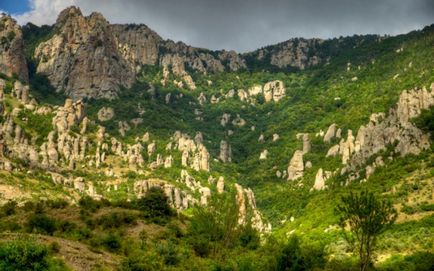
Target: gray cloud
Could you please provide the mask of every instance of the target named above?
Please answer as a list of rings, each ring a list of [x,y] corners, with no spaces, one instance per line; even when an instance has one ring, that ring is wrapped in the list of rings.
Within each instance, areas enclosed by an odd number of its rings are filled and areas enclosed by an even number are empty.
[[[74,4],[80,7],[85,14],[95,11],[101,12],[111,23],[142,23],[146,24],[162,36],[176,41],[180,40],[195,46],[213,49],[232,49],[242,52],[252,50],[267,45],[286,40],[292,37],[313,37],[326,38],[356,34],[389,34],[393,35],[417,29],[434,22],[434,0],[428,0],[121,0],[31,0],[34,4],[34,10],[26,14],[16,17],[23,23],[29,20],[39,23],[51,23],[55,21],[54,14],[66,6]]]

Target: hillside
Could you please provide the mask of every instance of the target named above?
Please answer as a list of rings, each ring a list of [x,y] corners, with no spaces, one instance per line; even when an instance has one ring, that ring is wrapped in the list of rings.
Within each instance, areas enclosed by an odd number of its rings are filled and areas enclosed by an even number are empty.
[[[61,12],[55,25],[39,27],[31,24],[21,27],[8,15],[0,19],[0,98],[1,102],[0,151],[0,201],[3,205],[0,217],[0,230],[3,238],[0,255],[16,243],[40,252],[48,270],[245,270],[357,270],[356,259],[341,235],[335,210],[341,196],[366,189],[393,202],[399,214],[396,223],[381,236],[375,267],[379,270],[429,270],[433,269],[434,180],[433,125],[434,85],[434,25],[399,36],[356,36],[326,40],[293,39],[245,54],[196,48],[166,40],[144,25],[111,25],[99,12],[84,17],[78,8],[72,7]]]

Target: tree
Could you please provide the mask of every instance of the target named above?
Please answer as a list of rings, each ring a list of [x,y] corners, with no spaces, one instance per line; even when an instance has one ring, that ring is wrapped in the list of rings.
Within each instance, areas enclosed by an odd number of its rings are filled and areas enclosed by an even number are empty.
[[[357,249],[357,253],[359,254],[360,266],[361,271],[367,270],[372,264],[373,252],[376,246],[376,243],[378,236],[394,223],[398,214],[390,202],[376,197],[373,192],[363,191],[359,194],[350,192],[350,194],[341,198],[341,202],[336,209],[340,216],[340,226],[342,227],[345,238],[349,242],[353,249]],[[351,231],[351,235],[345,230],[348,226]]]
[[[137,208],[141,210],[147,218],[149,218],[155,222],[164,222],[168,218],[173,215],[173,211],[168,203],[168,199],[162,190],[162,189],[156,187],[152,187],[143,198],[138,199],[137,204]]]

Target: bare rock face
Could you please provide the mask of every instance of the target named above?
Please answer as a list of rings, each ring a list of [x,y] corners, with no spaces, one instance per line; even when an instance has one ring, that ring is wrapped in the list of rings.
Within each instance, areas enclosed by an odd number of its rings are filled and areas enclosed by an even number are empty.
[[[0,19],[0,72],[5,74],[10,77],[15,74],[16,74],[21,81],[26,82],[28,81],[28,70],[24,52],[24,47],[21,28],[14,19],[7,15],[3,15]]]
[[[47,41],[40,44],[35,51],[35,57],[38,61],[37,72],[46,74],[55,88],[59,91],[65,91],[72,99],[87,98],[115,98],[120,85],[130,87],[135,79],[135,72],[120,53],[114,36],[108,23],[100,13],[93,13],[85,18],[77,7],[70,7],[61,12],[56,23],[57,34]]]
[[[315,182],[313,188],[315,190],[322,190],[326,188],[325,181],[330,178],[332,173],[328,171],[326,171],[324,172],[322,168],[320,168],[317,173],[315,178]]]
[[[224,177],[220,176],[217,182],[216,189],[217,187],[217,192],[218,194],[222,194],[224,192],[225,188],[225,184]]]
[[[220,143],[220,151],[219,158],[222,162],[226,163],[227,162],[231,162],[231,155],[232,153],[230,144],[226,141],[222,140]]]
[[[303,153],[302,151],[298,150],[294,152],[293,156],[290,161],[289,164],[287,171],[288,175],[287,179],[290,180],[294,180],[298,179],[302,177],[304,172]]]
[[[280,68],[296,68],[302,70],[319,64],[324,60],[319,55],[315,54],[316,49],[323,43],[323,40],[317,39],[303,39],[295,38],[281,43],[274,46],[269,46],[247,54],[253,57],[258,61],[265,61],[270,64]]]
[[[267,102],[272,101],[277,102],[282,99],[285,95],[285,89],[284,84],[283,82],[279,80],[274,80],[276,81],[272,81],[265,84],[263,89],[265,101]]]
[[[300,133],[296,135],[296,137],[298,140],[302,140],[303,144],[303,154],[304,154],[308,153],[311,149],[311,143],[309,138],[309,134],[307,133]]]
[[[326,134],[324,136],[324,142],[326,143],[330,143],[331,140],[335,137],[336,133],[337,125],[334,123],[330,125],[327,130]]]
[[[235,184],[236,194],[236,199],[239,210],[238,211],[238,225],[244,225],[250,222],[252,226],[256,230],[261,233],[267,233],[271,231],[271,224],[266,224],[262,217],[261,213],[259,211],[256,206],[255,197],[252,190],[248,188],[248,189],[243,188],[240,184]]]
[[[416,155],[430,147],[429,136],[411,123],[410,119],[419,115],[422,109],[427,109],[434,104],[434,83],[429,91],[425,88],[407,91],[403,91],[396,106],[392,108],[387,116],[383,113],[379,113],[371,115],[370,122],[366,125],[359,128],[354,144],[354,151],[349,154],[346,169],[348,171],[354,171],[368,160],[368,158],[385,149],[390,144],[395,144],[395,152],[403,156],[410,154]],[[372,173],[369,168],[367,173]]]
[[[142,65],[155,65],[158,63],[159,53],[159,44],[163,41],[160,36],[145,25],[124,25],[117,24],[109,26],[115,37],[119,52],[120,52],[126,61],[130,64],[131,68],[135,70]]]

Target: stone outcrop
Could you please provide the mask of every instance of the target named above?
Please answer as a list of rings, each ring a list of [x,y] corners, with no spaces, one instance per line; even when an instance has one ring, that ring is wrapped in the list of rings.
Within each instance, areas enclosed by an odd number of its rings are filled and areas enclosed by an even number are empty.
[[[324,136],[324,142],[326,143],[330,143],[333,138],[335,137],[336,133],[337,125],[334,123],[332,124],[328,127],[327,131]]]
[[[393,144],[395,149],[395,153],[404,156],[410,154],[418,155],[421,151],[428,149],[430,145],[429,136],[414,125],[410,120],[419,115],[422,109],[427,109],[434,104],[434,83],[429,91],[426,88],[403,91],[396,106],[390,110],[388,115],[381,113],[372,114],[369,123],[360,127],[355,138],[353,149],[349,141],[353,141],[349,134],[346,144],[340,145],[345,147],[344,151],[339,150],[343,157],[343,161],[347,164],[342,172],[354,172],[365,163],[370,157],[387,148],[388,145]],[[369,168],[367,173],[372,173]]]
[[[249,222],[250,222],[253,228],[257,230],[261,233],[267,233],[271,231],[271,224],[266,224],[263,219],[261,214],[257,208],[255,198],[252,190],[243,188],[240,184],[235,184],[236,194],[236,199],[238,207],[238,225],[244,225]],[[250,221],[247,220],[250,219]]]
[[[224,163],[231,162],[231,157],[232,153],[230,144],[227,141],[223,140],[220,143],[220,150],[219,159]]]
[[[24,82],[28,82],[28,71],[27,64],[24,51],[24,46],[21,28],[13,18],[7,15],[0,15],[0,72],[10,77],[17,75],[18,79]]]
[[[103,107],[98,111],[97,116],[99,121],[103,121],[102,122],[111,120],[114,116],[114,112],[113,108],[109,107]]]
[[[325,181],[331,177],[332,173],[329,171],[324,171],[322,170],[324,169],[320,168],[317,173],[315,178],[315,182],[313,188],[315,190],[322,190],[326,188]]]
[[[265,83],[263,87],[262,85],[256,84],[250,87],[247,92],[242,89],[238,90],[238,96],[241,101],[245,101],[254,102],[257,95],[263,95],[265,102],[270,102],[272,101],[277,102],[284,98],[286,94],[286,90],[283,82],[279,80],[275,80]]]
[[[288,176],[287,177],[288,180],[294,180],[298,179],[302,177],[304,172],[303,153],[303,151],[298,150],[294,152],[293,156],[290,161],[289,164],[287,171]]]
[[[89,17],[84,17],[78,8],[70,7],[60,13],[55,26],[57,30],[55,35],[47,41],[40,44],[35,51],[35,57],[38,61],[37,72],[47,75],[54,87],[59,91],[63,90],[68,95],[74,99],[85,98],[106,98],[111,99],[115,98],[120,86],[130,87],[135,79],[135,72],[119,52],[117,43],[109,24],[100,13],[92,13]]]
[[[145,196],[148,191],[153,187],[161,189],[164,193],[168,199],[169,204],[174,208],[181,211],[186,209],[196,204],[197,204],[197,200],[194,199],[193,196],[184,191],[183,191],[171,184],[165,181],[158,179],[146,179],[148,180],[136,181],[134,184],[134,191],[137,197],[141,197]]]
[[[305,133],[300,133],[296,135],[296,137],[298,140],[302,140],[303,144],[303,154],[304,154],[308,153],[311,149],[311,145],[309,137],[309,134]]]
[[[263,90],[265,101],[268,102],[272,101],[276,102],[280,101],[284,96],[285,98],[285,88],[283,82],[279,80],[275,80],[267,83],[264,85]]]
[[[197,133],[193,141],[188,135],[186,135],[177,130],[172,137],[176,144],[177,149],[182,152],[181,159],[181,164],[184,166],[190,167],[197,171],[203,170],[209,172],[210,168],[209,163],[210,155],[206,147],[202,144],[203,140],[203,136],[202,133]]]
[[[295,38],[276,45],[265,47],[250,53],[245,54],[245,55],[265,64],[272,65],[281,68],[287,68],[304,69],[315,66],[323,62],[323,58],[316,52],[324,41],[319,39],[309,39]]]

